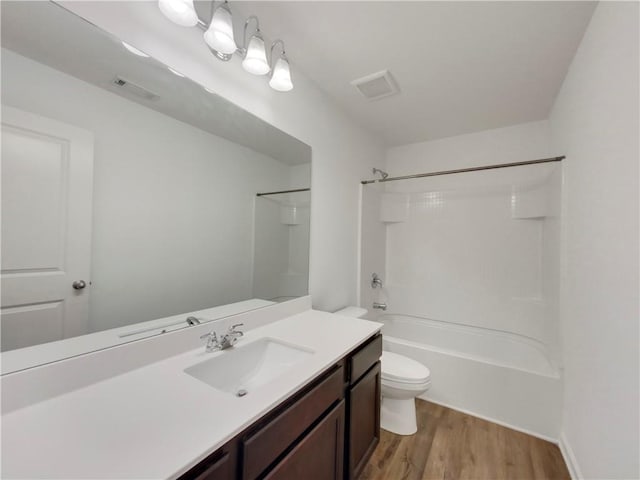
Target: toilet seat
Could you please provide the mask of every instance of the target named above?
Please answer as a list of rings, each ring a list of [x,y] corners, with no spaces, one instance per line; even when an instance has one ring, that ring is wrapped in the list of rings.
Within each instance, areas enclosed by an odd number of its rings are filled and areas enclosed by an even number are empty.
[[[390,391],[388,390],[392,389],[400,391],[400,390],[404,392],[403,395],[411,393],[413,397],[420,394],[424,392],[430,388],[431,384],[430,380],[426,380],[425,382],[421,383],[414,383],[398,382],[391,380],[386,379],[382,379],[382,384],[385,390]],[[396,396],[398,395],[396,391]]]
[[[390,383],[409,386],[414,385],[419,385],[430,384],[430,372],[428,368],[422,364],[410,358],[392,352],[384,351],[381,358],[381,380]]]

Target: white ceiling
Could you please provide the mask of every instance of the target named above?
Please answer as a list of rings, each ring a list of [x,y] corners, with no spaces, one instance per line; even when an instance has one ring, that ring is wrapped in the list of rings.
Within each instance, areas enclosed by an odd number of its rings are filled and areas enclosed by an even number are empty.
[[[302,71],[332,97],[358,122],[391,146],[441,138],[547,118],[551,107],[595,7],[595,2],[568,1],[530,2],[395,2],[287,2],[253,1],[232,3],[232,9],[243,16],[253,13],[259,16],[263,33],[270,39],[281,38],[285,41],[295,80],[295,70]],[[400,94],[375,101],[367,101],[349,82],[382,69],[389,69],[399,85]]]

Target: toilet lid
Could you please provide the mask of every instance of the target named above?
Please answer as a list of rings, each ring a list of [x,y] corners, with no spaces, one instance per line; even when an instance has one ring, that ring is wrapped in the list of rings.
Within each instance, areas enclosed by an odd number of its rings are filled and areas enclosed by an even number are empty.
[[[381,378],[400,383],[424,383],[430,379],[430,372],[428,368],[422,364],[414,360],[404,356],[387,351],[383,351],[381,359]]]

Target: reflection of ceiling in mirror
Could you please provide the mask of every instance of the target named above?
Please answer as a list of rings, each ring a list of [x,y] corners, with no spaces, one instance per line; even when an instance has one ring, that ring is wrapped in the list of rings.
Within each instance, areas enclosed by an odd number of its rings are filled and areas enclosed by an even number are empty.
[[[208,132],[257,151],[288,165],[297,165],[311,162],[310,147],[186,78],[178,77],[157,61],[132,54],[115,38],[103,32],[96,27],[51,2],[32,2],[2,1],[2,46],[44,64],[110,91]],[[117,77],[155,95],[152,99],[144,98],[113,84]]]

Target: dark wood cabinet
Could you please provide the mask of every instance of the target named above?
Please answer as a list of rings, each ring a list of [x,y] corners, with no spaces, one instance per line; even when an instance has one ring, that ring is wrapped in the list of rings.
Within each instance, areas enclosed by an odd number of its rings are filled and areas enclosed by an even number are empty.
[[[353,479],[359,475],[379,442],[380,436],[380,377],[381,373],[379,360],[354,386],[349,389],[347,396],[349,403],[349,410],[347,430],[348,443],[347,448],[347,471],[346,478]]]
[[[375,336],[363,345],[347,356],[347,362],[349,373],[349,383],[353,385],[358,382],[361,377],[366,373],[380,360],[382,353],[382,335],[379,334]]]
[[[378,333],[318,377],[306,387],[267,414],[180,478],[180,480],[255,480],[259,479],[280,480],[350,480],[356,477],[365,465],[379,440],[380,426],[380,358],[382,351],[382,337]]]
[[[343,398],[343,373],[341,365],[333,369],[321,380],[274,417],[261,422],[244,436],[242,441],[243,449],[242,476],[243,480],[253,480],[257,478],[284,452],[308,431],[329,409]]]
[[[345,409],[345,402],[343,400],[335,407],[294,447],[292,451],[268,473],[264,480],[292,480],[296,479],[313,480],[342,480],[343,472]]]
[[[187,473],[178,478],[180,480],[236,480],[238,476],[237,441],[234,439],[210,455]]]

